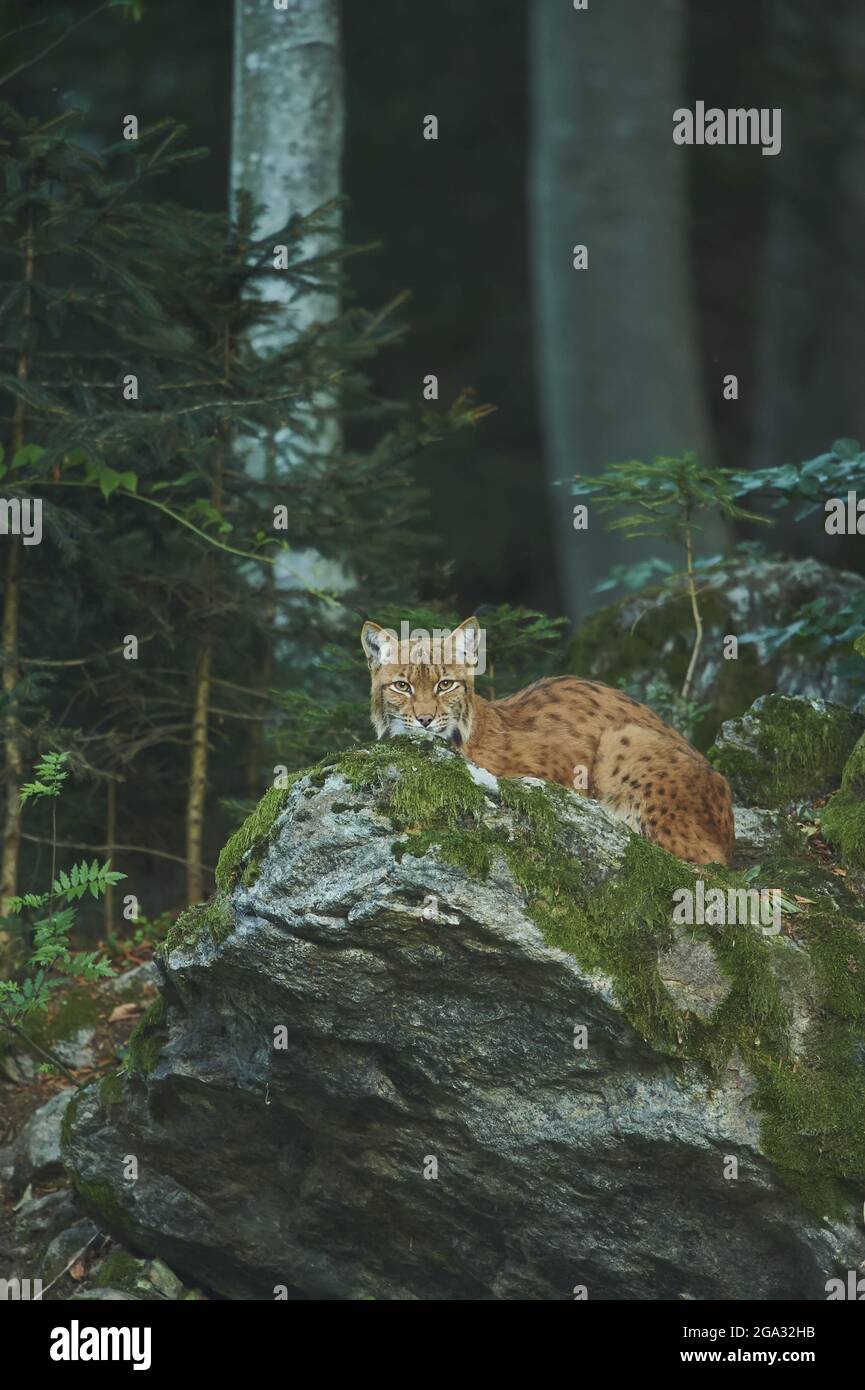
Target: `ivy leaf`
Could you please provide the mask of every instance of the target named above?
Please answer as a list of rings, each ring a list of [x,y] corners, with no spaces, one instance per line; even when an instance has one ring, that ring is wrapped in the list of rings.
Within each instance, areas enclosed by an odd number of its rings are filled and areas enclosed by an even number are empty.
[[[37,463],[45,453],[45,449],[38,445],[34,444],[25,444],[18,449],[13,456],[11,463],[11,469],[13,470]]]

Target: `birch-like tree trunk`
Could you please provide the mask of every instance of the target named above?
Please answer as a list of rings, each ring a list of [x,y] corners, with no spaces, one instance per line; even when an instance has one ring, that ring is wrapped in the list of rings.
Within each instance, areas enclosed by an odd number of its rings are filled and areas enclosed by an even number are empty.
[[[306,215],[340,195],[344,123],[343,80],[338,0],[286,0],[281,10],[259,0],[235,0],[231,165],[231,205],[236,213],[239,194],[244,190],[262,210],[255,231],[262,237],[283,227],[292,215]],[[338,311],[338,302],[332,294],[310,294],[292,302],[290,285],[271,277],[267,293],[282,308],[268,331],[259,331],[252,342],[260,352],[281,345],[313,323],[327,321]],[[313,256],[334,249],[335,236],[322,233],[309,235],[305,250]]]
[[[344,104],[339,0],[282,0],[282,8],[256,0],[235,0],[235,16],[230,184],[232,208],[236,215],[240,192],[247,192],[261,211],[254,232],[263,237],[282,228],[293,215],[305,216],[340,196],[344,128]],[[268,327],[257,330],[250,341],[257,352],[266,353],[287,344],[313,324],[330,320],[340,308],[334,293],[307,294],[293,300],[291,286],[271,276],[266,293],[277,310]],[[267,587],[271,608],[277,592],[307,587],[335,591],[347,586],[343,568],[310,549],[293,551],[289,560],[278,560]],[[283,430],[270,441],[248,437],[235,443],[246,468],[256,476],[278,474],[296,463],[291,430]],[[311,404],[317,418],[313,438],[303,445],[325,456],[340,445],[340,429],[329,398],[319,395]],[[329,219],[331,229],[310,233],[303,248],[308,256],[321,255],[338,248],[341,220],[337,209]],[[263,740],[263,723],[252,723],[247,753],[248,785],[252,783]],[[263,691],[270,681],[271,657],[265,653],[257,677]]]
[[[242,191],[261,209],[254,231],[261,238],[278,231],[294,215],[305,216],[340,196],[344,124],[343,78],[338,0],[285,0],[283,9],[256,0],[235,0],[230,199],[235,215]],[[337,314],[340,305],[334,293],[307,293],[297,298],[288,279],[272,276],[260,290],[277,308],[269,324],[258,327],[251,337],[252,346],[261,354],[281,347],[314,324],[327,321]],[[340,568],[325,565],[315,551],[293,552],[290,564],[276,566],[279,587],[342,585]],[[282,470],[294,463],[292,431],[284,430],[271,443],[249,437],[236,443],[248,470],[261,477],[269,463]],[[304,440],[304,449],[327,453],[339,444],[339,428],[327,396],[314,399],[311,410],[320,412],[312,441]],[[330,228],[309,233],[302,250],[310,257],[338,249],[341,222],[337,209],[329,219]]]
[[[673,111],[682,104],[684,6],[681,0],[636,4],[631,0],[606,0],[577,12],[570,4],[532,0],[530,11],[531,187],[536,354],[547,470],[550,480],[597,472],[610,463],[693,449],[706,459],[710,435],[702,392],[686,212],[686,150],[673,144]],[[591,513],[588,531],[573,531],[572,498],[565,487],[551,488],[560,572],[570,616],[577,618],[595,603],[589,591],[613,564],[629,563],[661,551],[657,542],[621,540]],[[588,270],[573,269],[573,247],[588,247]]]

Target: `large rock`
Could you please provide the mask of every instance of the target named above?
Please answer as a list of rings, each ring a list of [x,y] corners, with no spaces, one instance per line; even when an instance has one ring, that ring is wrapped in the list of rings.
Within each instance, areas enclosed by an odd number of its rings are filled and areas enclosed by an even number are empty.
[[[218,898],[181,918],[164,947],[161,996],[132,1039],[124,1074],[80,1093],[67,1114],[64,1154],[81,1201],[118,1240],[229,1298],[444,1299],[571,1300],[578,1285],[601,1299],[823,1299],[825,1280],[865,1259],[865,1238],[853,1219],[865,1190],[861,1046],[865,944],[831,898],[834,930],[829,956],[818,906],[813,941],[798,917],[797,943],[749,926],[671,926],[674,893],[695,886],[695,871],[641,840],[597,805],[561,788],[482,776],[446,749],[397,741],[346,755],[269,795],[220,858]],[[701,870],[706,885],[741,881]]]
[[[759,697],[743,717],[725,722],[707,756],[729,781],[735,800],[751,806],[780,807],[792,801],[810,798],[836,788],[841,780],[846,763],[865,728],[865,717],[844,706],[819,699],[795,698],[775,694]]]
[[[843,863],[856,872],[860,878],[865,874],[865,733],[852,750],[842,773],[841,787],[829,801],[820,815],[821,828],[826,838],[837,847]]]
[[[861,663],[846,646],[822,651],[795,638],[774,652],[765,638],[739,645],[737,659],[724,659],[724,638],[731,634],[740,638],[791,628],[801,607],[821,599],[829,613],[839,611],[865,583],[861,576],[835,569],[811,558],[794,561],[750,560],[738,555],[700,574],[700,601],[705,631],[691,699],[703,712],[691,720],[674,706],[667,710],[664,694],[681,689],[694,641],[693,617],[687,593],[671,597],[667,591],[631,595],[591,615],[575,634],[569,649],[568,670],[614,685],[624,679],[631,694],[655,704],[703,748],[710,744],[722,722],[744,713],[756,697],[771,691],[853,705],[862,694]]]
[[[60,1141],[63,1118],[73,1093],[72,1087],[64,1087],[34,1112],[19,1136],[17,1146],[26,1167],[28,1178],[44,1180],[58,1175],[61,1169]]]

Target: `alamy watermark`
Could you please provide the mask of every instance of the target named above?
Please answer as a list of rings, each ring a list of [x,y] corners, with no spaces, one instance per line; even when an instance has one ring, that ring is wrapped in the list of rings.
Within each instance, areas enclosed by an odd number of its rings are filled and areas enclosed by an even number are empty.
[[[865,535],[865,498],[860,499],[855,491],[850,490],[845,498],[834,497],[828,499],[824,505],[826,516],[824,528],[828,535]]]
[[[455,665],[470,666],[478,676],[484,674],[486,663],[486,630],[480,627],[449,629],[410,629],[408,621],[402,620],[399,637],[393,629],[382,628],[376,639],[381,663],[386,665],[413,664],[450,666]]]
[[[41,1301],[43,1284],[41,1278],[31,1279],[27,1278],[22,1280],[17,1276],[9,1278],[0,1278],[0,1301]]]
[[[21,537],[24,546],[39,545],[42,539],[42,500],[28,498],[0,498],[0,535],[12,535]]]
[[[674,906],[672,920],[675,925],[751,925],[759,928],[764,935],[771,936],[780,934],[783,894],[777,889],[768,889],[706,888],[704,881],[697,879],[694,888],[679,888],[673,892]]]
[[[688,108],[679,108],[673,112],[673,141],[679,145],[761,145],[764,157],[780,154],[782,138],[782,113],[780,108],[747,108],[723,109],[714,107],[706,108],[704,101],[697,101],[693,112]]]

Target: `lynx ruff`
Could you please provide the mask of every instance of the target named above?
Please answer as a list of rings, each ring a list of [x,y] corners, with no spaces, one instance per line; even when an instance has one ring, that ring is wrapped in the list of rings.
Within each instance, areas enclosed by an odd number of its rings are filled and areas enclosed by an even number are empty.
[[[563,784],[600,803],[647,839],[689,862],[729,864],[733,845],[733,816],[729,784],[688,742],[648,707],[601,683],[569,676],[545,678],[502,700],[486,700],[474,692],[475,654],[481,645],[478,619],[470,618],[450,634],[450,643],[435,650],[428,641],[394,644],[392,632],[367,620],[360,636],[371,674],[371,718],[379,739],[402,734],[448,740],[465,759],[499,777],[531,776]]]

